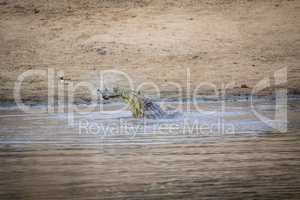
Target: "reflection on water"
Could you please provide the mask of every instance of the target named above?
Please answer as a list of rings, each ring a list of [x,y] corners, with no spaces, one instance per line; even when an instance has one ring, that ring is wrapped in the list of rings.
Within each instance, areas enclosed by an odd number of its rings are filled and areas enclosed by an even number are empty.
[[[171,119],[149,120],[145,121],[133,119],[129,111],[113,112],[110,105],[105,106],[105,112],[95,112],[83,115],[79,114],[74,114],[74,126],[68,126],[68,113],[50,114],[25,114],[13,109],[1,109],[0,124],[0,161],[0,199],[103,199],[107,198],[138,199],[203,199],[245,198],[252,199],[298,199],[300,195],[300,170],[299,101],[294,101],[289,104],[289,133],[281,133],[268,127],[265,123],[257,119],[249,107],[249,102],[228,102],[225,111],[221,112],[218,102],[202,102],[198,104],[199,110],[184,111],[179,115]],[[274,115],[274,105],[268,101],[256,107],[257,111],[269,117]]]

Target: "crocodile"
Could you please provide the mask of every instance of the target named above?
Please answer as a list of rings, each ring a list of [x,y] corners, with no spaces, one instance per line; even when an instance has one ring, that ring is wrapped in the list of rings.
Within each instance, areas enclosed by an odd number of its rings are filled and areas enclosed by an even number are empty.
[[[134,118],[145,118],[154,119],[163,118],[169,115],[158,105],[159,104],[154,103],[151,99],[146,97],[139,92],[135,91],[116,88],[115,87],[111,93],[108,89],[103,90],[105,91],[98,90],[102,96],[103,100],[107,100],[115,98],[120,98],[122,99],[127,103],[130,110],[131,111]]]

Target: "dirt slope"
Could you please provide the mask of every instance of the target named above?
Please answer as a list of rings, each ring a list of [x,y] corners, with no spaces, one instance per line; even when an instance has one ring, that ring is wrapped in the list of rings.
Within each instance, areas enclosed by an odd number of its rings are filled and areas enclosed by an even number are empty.
[[[169,82],[176,82],[186,89],[186,69],[191,70],[191,87],[194,88],[204,82],[214,83],[219,87],[230,82],[234,82],[229,93],[238,94],[250,93],[259,80],[273,75],[275,71],[284,67],[288,67],[288,86],[290,93],[298,93],[300,84],[300,1],[294,0],[268,0],[260,1],[256,0],[184,1],[129,1],[107,0],[97,1],[88,0],[66,1],[29,0],[25,2],[17,0],[0,0],[0,100],[13,100],[13,89],[16,78],[23,72],[30,69],[43,69],[52,68],[64,71],[64,78],[76,82],[86,80],[96,83],[98,79],[95,74],[95,70],[114,69],[122,70],[127,73],[133,78],[136,86],[143,82],[155,82],[164,93],[176,91],[176,87]],[[45,78],[35,78],[26,82],[23,87],[23,99],[45,100],[47,93],[47,84]],[[210,88],[203,88],[198,91],[204,94],[211,92]],[[85,96],[85,90],[78,90],[78,96]],[[151,91],[150,87],[145,87],[145,91]]]

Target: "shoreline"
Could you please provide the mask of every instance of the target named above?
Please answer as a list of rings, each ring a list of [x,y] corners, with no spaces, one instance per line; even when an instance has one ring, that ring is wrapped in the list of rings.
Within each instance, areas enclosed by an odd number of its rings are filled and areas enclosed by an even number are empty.
[[[153,101],[157,103],[161,102],[170,104],[175,103],[194,103],[192,102],[199,103],[214,103],[223,101],[228,102],[251,102],[253,99],[255,102],[264,101],[271,102],[275,102],[276,98],[276,96],[272,95],[260,95],[256,96],[244,95],[229,95],[224,98],[211,98],[208,96],[193,99],[191,98],[185,98],[181,99],[177,98],[168,99],[168,98],[164,99],[160,99],[154,98]],[[126,104],[121,100],[116,99],[118,100],[103,100],[99,102],[96,101],[92,102],[83,102],[85,101],[77,102],[73,102],[74,107],[75,106],[82,106],[91,107],[100,105],[107,106],[121,105]],[[48,106],[46,101],[36,101],[32,100],[30,101],[24,101],[23,103],[27,106],[34,108],[39,107],[43,107],[43,108]],[[18,107],[15,102],[16,101],[0,101],[0,110],[13,109],[17,109]],[[287,98],[288,101],[300,101],[300,95],[288,95]],[[54,105],[54,108],[58,106],[58,105],[57,101]],[[66,104],[63,105],[66,106]]]

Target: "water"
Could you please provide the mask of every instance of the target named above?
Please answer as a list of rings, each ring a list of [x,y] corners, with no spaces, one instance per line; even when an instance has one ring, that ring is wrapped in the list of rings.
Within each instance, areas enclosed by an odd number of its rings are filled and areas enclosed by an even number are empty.
[[[0,199],[183,199],[300,199],[300,124],[299,112],[300,105],[298,100],[289,101],[288,110],[288,133],[281,133],[269,127],[251,112],[248,101],[227,102],[225,111],[221,112],[220,102],[199,102],[199,111],[193,105],[189,112],[183,111],[180,116],[170,119],[150,120],[146,121],[133,119],[128,111],[112,112],[115,106],[105,105],[105,112],[94,112],[82,115],[75,113],[73,126],[68,126],[68,113],[46,114],[25,114],[15,109],[0,109]],[[274,101],[260,102],[256,110],[268,117],[274,116]],[[190,129],[194,124],[206,126],[206,128],[200,126]],[[221,121],[223,129],[219,129],[218,125]],[[104,128],[97,131],[97,126]],[[92,130],[87,131],[86,126]],[[233,132],[230,127],[235,127]],[[174,106],[175,102],[168,106]]]

